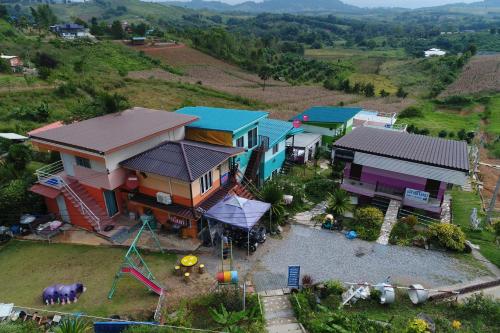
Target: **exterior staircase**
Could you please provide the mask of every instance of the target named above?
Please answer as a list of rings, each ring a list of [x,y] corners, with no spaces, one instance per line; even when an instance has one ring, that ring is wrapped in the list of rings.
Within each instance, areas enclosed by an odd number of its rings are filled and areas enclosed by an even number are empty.
[[[263,145],[259,145],[261,146],[256,147],[252,152],[244,175],[246,179],[250,180],[255,183],[253,184],[258,184],[258,173],[262,159],[262,157],[265,151]]]
[[[392,229],[396,223],[398,218],[398,213],[401,206],[401,201],[395,200],[390,200],[388,208],[385,214],[384,221],[381,228],[381,232],[379,237],[376,242],[383,245],[387,245],[389,241],[389,237]]]
[[[248,199],[255,199],[255,196],[244,186],[240,184],[237,184],[229,191],[240,197]]]
[[[67,186],[62,186],[61,191],[66,198],[71,202],[71,204],[81,212],[83,217],[88,221],[97,232],[103,231],[107,225],[113,224],[113,220],[108,215],[105,209],[104,210],[77,180],[69,180],[66,182]]]

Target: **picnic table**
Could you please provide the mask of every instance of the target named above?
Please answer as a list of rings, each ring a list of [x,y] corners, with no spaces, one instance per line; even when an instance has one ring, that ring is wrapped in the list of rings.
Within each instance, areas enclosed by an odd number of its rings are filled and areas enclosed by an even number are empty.
[[[198,261],[198,259],[196,256],[192,255],[187,255],[182,258],[181,261],[180,260],[182,266],[190,268],[196,265]]]

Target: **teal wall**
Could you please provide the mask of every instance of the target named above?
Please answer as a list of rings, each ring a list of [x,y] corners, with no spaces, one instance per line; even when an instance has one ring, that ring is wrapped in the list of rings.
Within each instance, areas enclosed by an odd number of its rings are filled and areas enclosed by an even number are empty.
[[[259,134],[257,123],[253,123],[245,127],[233,135],[233,146],[236,147],[236,140],[241,137],[243,136],[244,138],[244,144],[245,148],[248,148],[248,137],[247,133],[254,128],[257,128],[257,138]],[[251,149],[246,152],[239,155],[236,159],[236,164],[237,162],[242,173],[244,173],[248,164],[253,149]]]

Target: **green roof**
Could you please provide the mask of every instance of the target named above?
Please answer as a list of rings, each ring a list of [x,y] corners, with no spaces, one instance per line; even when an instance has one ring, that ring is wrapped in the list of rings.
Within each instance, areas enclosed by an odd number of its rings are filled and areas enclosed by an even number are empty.
[[[268,116],[268,112],[232,109],[205,107],[186,107],[176,111],[178,113],[188,115],[196,116],[200,119],[188,125],[191,128],[198,128],[236,133],[240,130],[265,118]]]
[[[309,122],[328,123],[344,123],[353,118],[360,112],[364,110],[359,107],[337,107],[317,106],[313,107],[290,119],[290,121],[299,120],[305,123]],[[304,115],[309,117],[308,121],[303,121]]]
[[[259,122],[258,130],[260,135],[269,137],[269,146],[271,147],[281,141],[285,139],[287,135],[292,135],[297,134],[303,132],[303,129],[298,129],[294,128],[292,123],[280,120],[272,119],[264,119]]]

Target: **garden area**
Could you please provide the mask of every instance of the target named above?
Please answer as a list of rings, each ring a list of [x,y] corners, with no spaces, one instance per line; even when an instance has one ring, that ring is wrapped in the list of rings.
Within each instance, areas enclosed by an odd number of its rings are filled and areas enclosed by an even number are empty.
[[[472,296],[461,303],[452,301],[438,303],[429,301],[423,304],[415,305],[411,302],[405,291],[396,290],[395,302],[391,304],[380,304],[380,292],[372,288],[368,299],[360,299],[354,304],[341,307],[342,294],[346,289],[339,281],[330,281],[323,284],[304,289],[298,293],[291,295],[291,300],[298,319],[310,333],[329,332],[375,332],[386,333],[393,332],[416,333],[441,332],[497,332],[500,328],[500,303],[480,294]]]
[[[42,291],[47,287],[56,283],[69,284],[80,282],[88,289],[81,296],[77,303],[70,304],[63,306],[56,305],[50,310],[61,310],[67,312],[82,312],[86,314],[99,316],[124,315],[132,319],[145,320],[150,318],[156,306],[158,299],[157,295],[147,292],[146,288],[136,280],[127,276],[120,280],[117,291],[111,302],[107,297],[116,272],[122,262],[126,249],[62,244],[52,244],[12,240],[0,249],[0,292],[3,302],[12,302],[19,306],[40,308],[44,306],[42,300]],[[144,254],[144,258],[151,270],[159,281],[164,281],[170,275],[177,258],[174,254]]]

